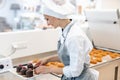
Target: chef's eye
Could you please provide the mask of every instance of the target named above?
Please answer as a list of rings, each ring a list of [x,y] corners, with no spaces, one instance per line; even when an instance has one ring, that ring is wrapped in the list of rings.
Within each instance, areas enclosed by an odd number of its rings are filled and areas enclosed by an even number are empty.
[[[48,21],[48,19],[45,20]]]

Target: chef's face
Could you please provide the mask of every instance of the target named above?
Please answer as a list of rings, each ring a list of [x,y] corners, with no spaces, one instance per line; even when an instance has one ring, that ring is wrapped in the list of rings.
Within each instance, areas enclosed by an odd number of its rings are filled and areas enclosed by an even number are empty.
[[[53,26],[55,28],[59,27],[59,19],[51,16],[45,15],[44,16],[47,22],[47,24]]]
[[[66,0],[53,0],[53,3],[54,1],[57,5],[61,5],[65,4]]]

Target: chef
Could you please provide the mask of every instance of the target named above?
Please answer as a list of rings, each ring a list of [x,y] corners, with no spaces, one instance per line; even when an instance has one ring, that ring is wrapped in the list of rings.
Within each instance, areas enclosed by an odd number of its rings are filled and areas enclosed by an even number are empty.
[[[51,0],[44,0],[44,6],[42,11],[43,11],[44,16],[47,21],[48,24],[54,26],[54,28],[56,28],[60,27],[61,29],[61,36],[58,42],[58,50],[56,51],[59,53],[55,56],[51,56],[40,60],[36,65],[37,66],[39,66],[35,69],[35,73],[38,74],[44,74],[51,73],[62,74],[61,80],[98,80],[98,73],[96,70],[92,69],[89,68],[90,61],[90,57],[89,54],[93,47],[91,43],[91,42],[83,31],[82,31],[77,22],[77,20],[74,16],[70,16],[75,14],[74,11],[75,10],[73,6],[68,2],[67,2],[62,5],[57,5]],[[64,65],[64,67],[62,68],[52,67],[46,66],[44,65],[48,63],[52,61],[61,61]]]

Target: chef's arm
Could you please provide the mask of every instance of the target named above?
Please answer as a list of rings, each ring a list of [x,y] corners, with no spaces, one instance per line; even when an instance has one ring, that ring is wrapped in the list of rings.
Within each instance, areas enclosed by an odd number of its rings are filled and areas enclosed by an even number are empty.
[[[58,57],[58,55],[51,55],[53,56],[46,57],[48,63],[49,62],[56,61],[60,61]]]
[[[40,66],[36,68],[35,68],[34,72],[36,73],[34,74],[45,74],[50,73],[53,74],[51,73],[59,74],[63,74],[63,68],[61,68],[50,66],[43,66],[45,65],[41,66],[43,65]]]
[[[47,64],[48,62],[59,61],[60,61],[57,55],[53,55],[53,56],[46,57],[42,59],[39,59],[41,60],[34,65],[37,67],[38,67],[38,66]]]
[[[53,67],[50,69],[50,73],[63,74],[63,68]]]

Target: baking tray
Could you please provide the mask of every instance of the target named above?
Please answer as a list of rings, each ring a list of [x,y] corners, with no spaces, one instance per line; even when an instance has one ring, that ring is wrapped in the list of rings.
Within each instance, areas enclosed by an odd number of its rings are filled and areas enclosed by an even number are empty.
[[[53,73],[47,74],[43,74],[35,75],[35,73],[33,77],[27,77],[20,75],[17,73],[15,68],[14,68],[9,71],[12,73],[23,80],[60,80],[60,76]]]
[[[62,75],[58,75],[54,73],[44,74],[38,74],[38,75],[33,73],[33,77],[27,77],[24,75],[20,75],[20,74],[16,72],[16,67],[18,66],[14,66],[12,67],[14,68],[9,71],[22,79],[22,80],[60,80],[61,76]],[[22,66],[27,66],[28,64],[28,63],[32,63],[32,61],[30,61],[27,63],[23,63]],[[34,66],[34,63],[33,64]],[[48,79],[48,78],[49,78],[50,79]]]

